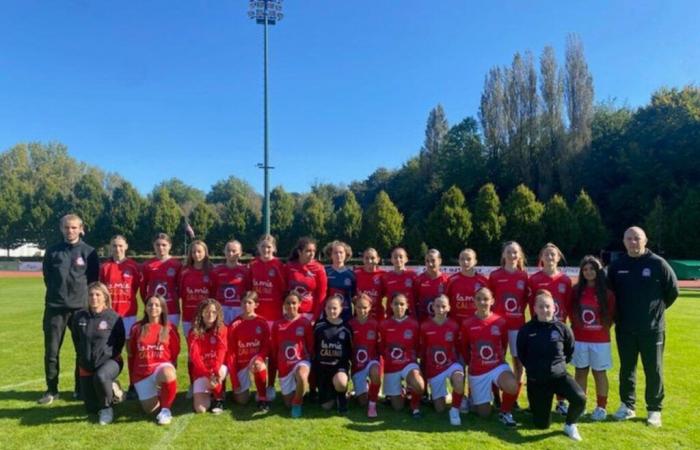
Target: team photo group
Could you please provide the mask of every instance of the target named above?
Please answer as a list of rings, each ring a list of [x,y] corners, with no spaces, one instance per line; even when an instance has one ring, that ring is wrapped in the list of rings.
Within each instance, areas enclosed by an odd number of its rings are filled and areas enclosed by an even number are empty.
[[[76,350],[74,399],[81,399],[102,426],[112,423],[123,399],[133,399],[162,426],[172,422],[171,409],[178,391],[184,392],[195,413],[216,413],[255,401],[260,412],[267,413],[278,394],[293,419],[304,416],[303,404],[316,403],[330,414],[346,414],[349,408],[361,408],[370,419],[406,409],[418,421],[428,408],[460,427],[463,413],[485,418],[495,412],[505,428],[527,422],[536,428],[549,429],[552,413],[565,416],[564,433],[573,440],[582,440],[576,423],[586,411],[589,371],[593,380],[596,402],[588,407],[591,421],[608,420],[609,370],[613,368],[611,330],[613,326],[619,360],[619,404],[610,418],[622,421],[636,416],[636,363],[641,356],[645,379],[646,424],[660,428],[664,395],[663,356],[665,341],[665,312],[679,294],[677,279],[667,262],[647,248],[646,233],[633,225],[621,237],[626,251],[605,267],[595,255],[582,258],[576,283],[559,267],[566,261],[556,243],[546,243],[530,262],[538,271],[528,273],[523,248],[514,240],[502,244],[499,267],[487,274],[477,271],[477,253],[470,248],[444,258],[459,260],[459,271],[450,275],[442,271],[442,256],[437,248],[426,251],[425,270],[418,274],[407,267],[409,256],[401,246],[382,256],[372,247],[362,251],[362,263],[352,267],[345,265],[354,254],[349,245],[337,239],[322,247],[310,237],[300,237],[285,262],[278,258],[275,237],[265,234],[257,241],[255,258],[244,264],[241,242],[230,240],[223,249],[211,249],[212,255],[223,252],[224,263],[214,265],[206,242],[192,240],[184,261],[171,255],[172,239],[162,232],[153,238],[154,257],[140,264],[127,257],[128,238],[118,235],[109,240],[110,258],[100,261],[96,250],[83,241],[83,221],[70,213],[59,221],[64,240],[47,249],[42,265],[46,291],[43,323],[47,390],[37,402],[49,406],[59,395],[59,352],[67,328]],[[116,380],[126,370],[130,386],[123,390]],[[178,386],[177,373],[186,371],[190,383]],[[186,368],[176,364],[181,351],[188,352]],[[390,258],[391,269],[381,270],[382,257]],[[524,386],[528,410],[518,404]]]

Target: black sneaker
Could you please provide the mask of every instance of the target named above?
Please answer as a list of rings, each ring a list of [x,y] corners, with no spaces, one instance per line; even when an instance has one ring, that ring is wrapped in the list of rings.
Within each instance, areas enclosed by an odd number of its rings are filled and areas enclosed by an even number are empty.
[[[257,408],[259,411],[264,413],[269,412],[270,408],[270,403],[266,401],[258,401],[257,404]]]
[[[217,415],[221,414],[223,412],[224,408],[224,402],[221,400],[215,400],[212,404],[211,411],[212,414]]]
[[[130,385],[128,390],[126,393],[126,399],[129,400],[138,400],[138,396],[136,391],[133,385]]]

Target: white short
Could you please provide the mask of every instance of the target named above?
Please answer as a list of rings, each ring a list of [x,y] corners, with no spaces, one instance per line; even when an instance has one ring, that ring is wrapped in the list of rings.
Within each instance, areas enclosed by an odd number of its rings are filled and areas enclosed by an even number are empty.
[[[168,321],[173,324],[176,328],[179,326],[180,322],[180,314],[169,314],[168,317]]]
[[[353,372],[352,377],[353,386],[356,396],[362,395],[368,392],[368,380],[370,371],[373,366],[379,366],[379,361],[375,360],[370,360],[367,364],[363,369],[357,372]]]
[[[396,372],[386,373],[384,375],[383,386],[384,396],[397,396],[402,394],[402,380],[404,380],[412,370],[420,370],[418,364],[414,363],[409,363],[401,370]]]
[[[241,315],[242,311],[242,307],[222,306],[223,314],[223,321],[226,326],[230,325],[237,317]]]
[[[211,393],[210,386],[210,381],[208,377],[200,377],[195,380],[193,384],[193,393],[196,394]],[[222,365],[219,371],[219,375],[224,378],[228,375],[228,370],[226,365]]]
[[[459,372],[464,373],[464,367],[457,363],[454,363],[439,374],[433,377],[428,380],[431,392],[431,398],[435,400],[446,397],[448,392],[447,389],[447,379],[451,377],[455,372]]]
[[[517,358],[517,337],[519,330],[508,330],[508,342],[509,348],[511,355],[512,356]]]
[[[253,358],[245,368],[238,370],[236,375],[239,383],[239,388],[234,389],[234,393],[238,394],[243,392],[249,390],[251,385],[251,373],[252,367],[256,360],[263,360],[257,357]]]
[[[175,369],[173,365],[167,361],[158,365],[151,375],[141,380],[134,384],[134,387],[137,393],[139,400],[147,400],[156,397],[158,393],[157,377],[161,371],[168,367]]]
[[[608,370],[612,368],[611,342],[601,343],[593,343],[576,341],[571,363],[577,368],[585,368],[589,367],[593,370],[598,371]]]
[[[485,404],[490,402],[493,400],[492,385],[498,386],[498,378],[503,373],[511,370],[507,364],[503,363],[484,374],[475,376],[469,375],[469,383],[471,394],[472,404],[477,405]]]
[[[129,339],[130,337],[130,333],[131,329],[136,322],[137,317],[134,315],[135,316],[131,316],[123,317],[122,319],[125,329],[125,339]]]
[[[189,336],[189,333],[192,326],[192,322],[186,321],[182,321],[182,327],[184,335],[186,341],[188,341],[187,337]]]
[[[303,360],[296,363],[294,367],[290,373],[283,377],[279,379],[280,383],[280,388],[282,395],[288,395],[292,393],[296,390],[296,373],[300,365],[301,366],[305,366],[310,369],[311,366],[309,361]]]

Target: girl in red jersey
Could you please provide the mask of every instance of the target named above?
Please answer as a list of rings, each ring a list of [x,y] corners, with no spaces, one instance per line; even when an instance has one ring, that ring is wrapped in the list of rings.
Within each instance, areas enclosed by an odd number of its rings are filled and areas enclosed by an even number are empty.
[[[171,257],[170,252],[172,246],[172,242],[169,236],[164,233],[158,233],[153,240],[153,245],[155,257],[145,262],[142,267],[142,282],[140,292],[142,300],[148,299],[155,295],[160,296],[165,299],[169,313],[169,323],[173,324],[177,327],[180,322],[180,309],[178,301],[179,297],[178,286],[178,280],[182,265],[180,261]]]
[[[454,426],[461,426],[460,408],[464,392],[464,368],[458,361],[458,345],[459,325],[453,320],[448,318],[450,307],[448,298],[444,294],[438,296],[433,302],[433,317],[421,324],[420,333],[420,339],[421,359],[425,368],[425,373],[435,408],[439,414],[446,409],[447,383],[448,378],[452,387],[452,405],[449,411],[449,421]]]
[[[527,285],[528,275],[525,269],[525,255],[520,245],[514,241],[504,243],[501,259],[501,267],[492,272],[489,277],[489,287],[495,299],[494,311],[506,320],[508,331],[508,345],[512,358],[514,372],[518,381],[522,380],[523,374],[523,367],[517,356],[517,349],[516,344],[518,331],[525,323],[524,313],[528,297]],[[522,385],[520,382],[518,394]]]
[[[402,392],[402,381],[405,380],[407,389],[410,395],[410,408],[412,416],[417,419],[421,418],[420,407],[421,398],[425,390],[425,384],[417,360],[419,340],[419,329],[418,322],[408,315],[408,301],[405,295],[401,293],[396,293],[391,301],[392,316],[379,325],[380,337],[380,354],[384,359],[386,372],[383,383],[385,396],[389,396],[393,409],[398,410],[403,408],[405,401]]]
[[[215,298],[222,306],[224,317],[224,325],[229,326],[242,312],[241,299],[245,293],[251,289],[250,272],[249,267],[238,260],[242,254],[242,247],[240,242],[236,240],[231,240],[224,246],[225,263],[214,268],[212,274],[212,287]]]
[[[416,278],[417,294],[417,306],[416,310],[418,319],[420,323],[430,320],[433,315],[433,300],[446,292],[449,276],[441,271],[442,258],[440,252],[436,249],[429,249],[425,256],[425,271]]]
[[[271,235],[267,234],[262,236],[257,245],[258,256],[253,259],[250,264],[250,275],[252,288],[258,295],[259,306],[256,313],[266,320],[270,329],[274,322],[282,318],[282,306],[287,284],[284,267],[283,263],[279,259],[275,257],[276,247],[276,239]]]
[[[415,272],[406,268],[408,257],[406,250],[400,247],[396,247],[391,254],[391,261],[393,266],[393,270],[384,274],[384,281],[385,293],[389,304],[389,299],[393,299],[396,294],[400,293],[404,295],[407,303],[407,314],[411,317],[416,318],[416,280],[417,276]],[[393,313],[393,307],[387,307],[387,316],[390,317]]]
[[[351,320],[349,324],[353,334],[352,371],[352,380],[356,397],[359,404],[368,406],[367,413],[369,418],[377,418],[377,403],[381,382],[381,368],[378,349],[379,335],[378,331],[379,323],[375,318],[370,317],[373,300],[367,293],[358,293],[354,300],[355,317]]]
[[[316,251],[316,242],[308,237],[302,237],[297,242],[289,257],[286,267],[287,283],[288,290],[296,292],[301,300],[299,311],[305,318],[311,322],[315,321],[320,315],[326,295],[328,282],[324,267],[315,259]]]
[[[590,416],[593,421],[604,421],[607,415],[606,409],[609,386],[606,371],[612,367],[612,360],[610,338],[610,328],[613,323],[615,315],[615,299],[613,294],[606,286],[606,275],[599,260],[593,256],[589,255],[583,258],[580,267],[578,282],[573,291],[570,313],[573,333],[575,337],[575,345],[571,363],[576,367],[575,378],[577,382],[585,392],[587,388],[587,380],[589,367],[592,371],[596,389],[597,405]]]
[[[148,413],[152,413],[161,408],[156,418],[159,425],[168,425],[172,419],[171,406],[175,399],[177,389],[175,368],[180,349],[180,341],[176,327],[170,322],[167,307],[167,302],[161,296],[154,296],[147,299],[144,318],[133,326],[129,343],[129,357],[132,361],[129,366],[133,368],[132,380],[143,410]]]
[[[382,302],[385,294],[384,283],[384,272],[379,269],[380,259],[377,252],[374,248],[368,247],[363,253],[363,266],[355,269],[356,285],[357,294],[366,294],[371,301],[370,317],[380,321],[385,319],[385,311]]]
[[[310,361],[313,350],[313,338],[312,325],[299,311],[302,299],[297,292],[289,292],[286,297],[283,305],[284,317],[273,325],[271,336],[271,379],[274,380],[274,373],[279,372],[281,392],[286,406],[291,407],[291,414],[293,418],[299,418],[302,414],[303,395],[309,386]]]
[[[460,334],[461,346],[464,357],[469,369],[468,373],[471,401],[474,409],[480,417],[487,417],[491,412],[492,391],[494,387],[503,391],[503,400],[500,407],[499,419],[507,426],[517,426],[512,416],[512,409],[516,399],[519,388],[519,384],[510,368],[505,361],[506,348],[508,344],[507,325],[505,319],[491,311],[494,301],[494,296],[488,288],[484,287],[478,290],[475,295],[474,302],[477,309],[475,315],[465,320],[462,324]]]
[[[210,409],[213,414],[219,414],[223,412],[224,398],[224,384],[228,371],[225,361],[227,350],[227,330],[223,322],[223,314],[221,306],[215,299],[208,299],[199,303],[195,317],[188,337],[189,359],[193,380],[193,408],[196,413],[203,413]]]
[[[347,243],[336,240],[328,244],[324,248],[324,254],[331,260],[332,264],[325,267],[328,285],[327,292],[328,298],[336,294],[341,295],[343,300],[341,317],[345,321],[349,321],[352,316],[352,311],[351,304],[356,288],[356,279],[354,271],[345,265],[346,261],[350,259],[352,255],[352,249]]]
[[[257,392],[257,399],[258,409],[263,412],[269,411],[270,404],[267,398],[268,369],[266,364],[266,360],[269,354],[270,340],[270,332],[266,320],[256,314],[256,310],[259,305],[257,293],[250,291],[245,294],[241,303],[243,310],[242,314],[230,325],[228,334],[229,364],[231,368],[231,378],[234,391],[234,401],[239,404],[246,404],[250,397],[250,380],[252,375]]]
[[[181,272],[179,282],[179,291],[182,302],[182,320],[183,332],[185,336],[189,336],[189,332],[200,303],[208,299],[213,292],[211,274],[213,266],[209,258],[208,247],[202,240],[195,240],[190,244],[185,266]]]
[[[476,307],[474,303],[474,295],[480,288],[488,286],[488,279],[484,276],[476,271],[477,257],[475,250],[468,248],[459,253],[459,257],[460,271],[452,276],[448,283],[447,290],[447,294],[450,300],[450,317],[460,323],[464,320],[473,316],[476,311]]]
[[[548,291],[552,294],[554,302],[554,315],[555,319],[565,323],[569,313],[572,288],[572,283],[570,278],[564,273],[560,271],[558,265],[560,261],[564,260],[564,256],[560,249],[553,243],[546,243],[539,252],[538,261],[538,265],[543,269],[529,277],[528,281],[529,291],[529,304],[530,316],[534,318],[535,293],[543,289]],[[569,410],[565,400],[562,396],[557,395],[557,399],[556,412],[565,416]]]

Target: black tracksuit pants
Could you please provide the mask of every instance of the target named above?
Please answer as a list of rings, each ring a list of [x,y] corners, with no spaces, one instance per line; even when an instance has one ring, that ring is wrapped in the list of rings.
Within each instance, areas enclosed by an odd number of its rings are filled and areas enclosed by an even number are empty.
[[[664,397],[663,372],[663,354],[665,343],[665,331],[660,331],[644,333],[634,333],[616,332],[616,338],[620,363],[620,378],[619,392],[621,400],[629,409],[635,409],[636,395],[635,391],[636,385],[636,369],[640,354],[646,379],[645,398],[648,411],[661,411]]]
[[[586,397],[582,389],[569,374],[561,377],[552,378],[545,382],[539,383],[528,379],[527,384],[527,393],[530,409],[531,410],[535,427],[543,429],[549,428],[551,421],[552,401],[555,394],[563,396],[569,403],[568,412],[566,418],[566,423],[571,424],[575,423],[585,410]]]
[[[123,363],[118,363],[117,361],[110,359],[100,366],[92,375],[80,376],[80,387],[86,410],[90,413],[94,413],[105,408],[111,407],[113,402],[113,388],[112,384],[117,378],[122,369]]]
[[[76,337],[72,334],[71,321],[74,314],[78,309],[46,307],[44,312],[43,321],[44,345],[45,350],[44,357],[46,383],[48,391],[52,393],[58,393],[58,389],[60,368],[59,355],[65,334],[66,328],[71,329],[71,336],[73,341],[73,345],[76,352],[74,374],[74,390],[79,393],[79,379],[77,359],[77,346]]]

